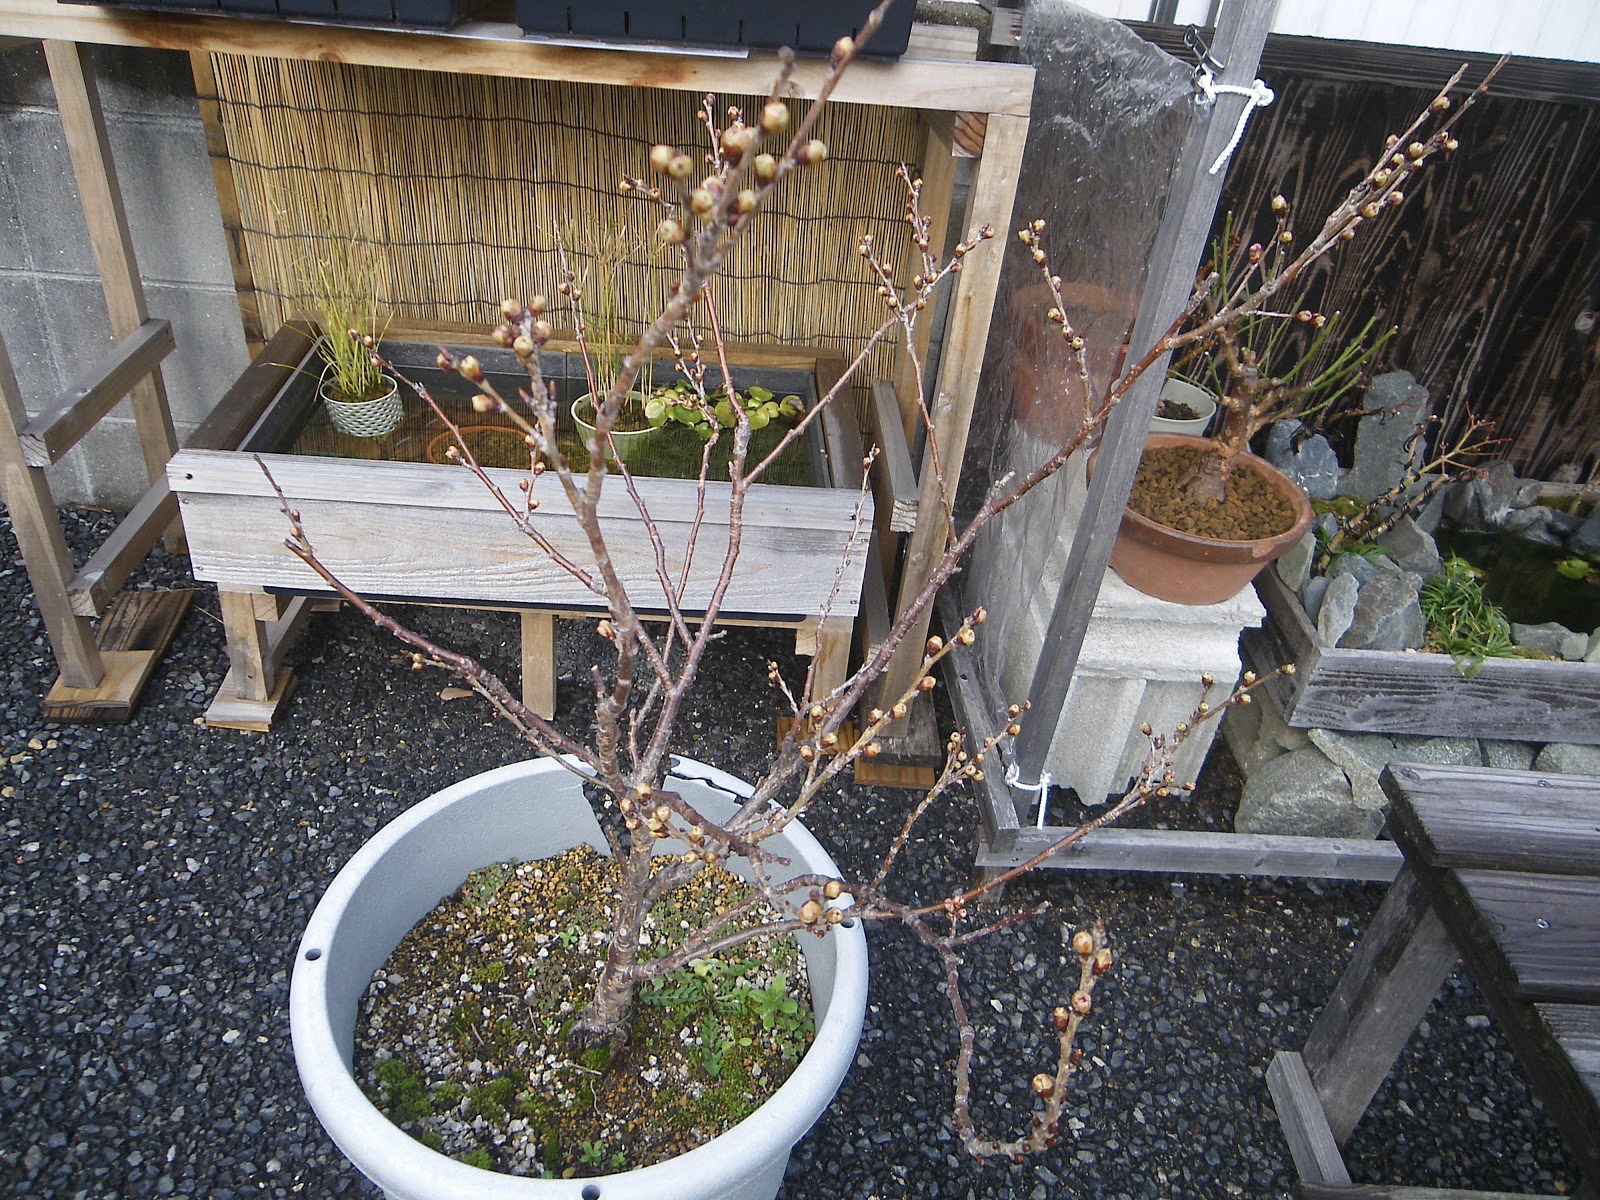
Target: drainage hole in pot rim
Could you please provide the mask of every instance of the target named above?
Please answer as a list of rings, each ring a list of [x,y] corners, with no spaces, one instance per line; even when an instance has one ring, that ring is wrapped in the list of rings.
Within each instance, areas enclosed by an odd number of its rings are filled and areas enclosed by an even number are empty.
[[[322,955],[322,950],[319,948],[311,948],[306,950],[304,956],[307,961],[317,961]]]
[[[595,1184],[589,1184],[583,1188],[581,1194],[582,1200],[600,1200],[601,1194],[601,1188]]]

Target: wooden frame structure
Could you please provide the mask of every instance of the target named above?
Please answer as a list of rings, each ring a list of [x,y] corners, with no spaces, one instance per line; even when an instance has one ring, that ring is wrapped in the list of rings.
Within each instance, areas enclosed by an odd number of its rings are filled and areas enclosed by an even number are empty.
[[[775,55],[753,52],[744,59],[552,45],[524,38],[513,25],[472,21],[447,32],[385,29],[180,13],[148,13],[38,0],[0,0],[0,34],[67,41],[278,57],[327,59],[364,65],[703,92],[764,93],[774,75]],[[952,52],[950,31],[917,29],[906,56],[893,63],[856,63],[834,94],[835,101],[893,107],[920,113],[925,126],[924,213],[934,219],[934,244],[942,244],[951,222],[965,216],[950,211],[955,157],[977,159],[968,207],[1003,232],[1008,226],[1030,113],[1033,82],[1032,67],[975,61]],[[981,245],[967,256],[951,297],[946,338],[929,405],[943,452],[943,487],[957,487],[996,292],[1005,237]],[[920,495],[891,613],[898,613],[926,587],[945,535],[938,479],[925,455],[917,486]],[[905,355],[893,375],[902,436],[911,444],[919,421],[909,361]],[[886,688],[911,678],[919,667],[926,615],[886,675]],[[801,59],[788,90],[796,98],[814,97],[826,70],[825,60]],[[252,322],[248,279],[237,278],[248,337],[260,338],[259,324]],[[907,507],[880,493],[879,507],[908,521]],[[874,558],[877,567],[889,573],[897,555],[885,545]],[[226,212],[231,206],[226,180],[219,176],[219,197]],[[918,339],[926,347],[926,326]]]
[[[1600,1197],[1600,972],[1594,952],[1600,924],[1600,779],[1486,769],[1394,764],[1380,778],[1392,802],[1394,831],[1406,862],[1300,1052],[1278,1051],[1267,1073],[1268,1084],[1300,1179],[1295,1194],[1303,1199],[1408,1197],[1412,1200],[1508,1200],[1506,1194],[1352,1184],[1341,1150],[1458,959],[1465,962],[1550,1115],[1565,1136],[1584,1178],[1578,1197]]]
[[[117,595],[118,589],[163,533],[173,551],[184,549],[175,499],[167,489],[164,469],[177,444],[159,364],[175,347],[170,323],[149,317],[93,70],[84,46],[48,40],[44,48],[116,344],[87,376],[30,421],[8,354],[0,338],[0,468],[4,473],[4,496],[60,673],[45,699],[44,717],[55,720],[127,720],[151,672],[173,636],[191,598],[186,590]],[[124,396],[130,396],[150,486],[142,499],[79,570],[74,568],[44,471],[81,440]],[[90,621],[106,616],[97,632]]]

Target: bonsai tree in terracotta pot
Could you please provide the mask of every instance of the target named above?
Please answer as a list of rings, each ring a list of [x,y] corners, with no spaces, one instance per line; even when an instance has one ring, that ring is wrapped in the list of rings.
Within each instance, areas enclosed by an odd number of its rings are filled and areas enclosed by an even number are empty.
[[[994,482],[970,517],[950,526],[929,579],[860,669],[831,691],[768,667],[775,700],[793,719],[768,770],[748,785],[672,756],[677,719],[700,673],[737,571],[747,494],[782,449],[751,455],[752,414],[738,403],[726,428],[716,411],[717,385],[732,380],[711,287],[732,243],[751,234],[772,191],[828,161],[814,122],[859,45],[841,39],[815,105],[797,121],[783,100],[793,56],[752,118],[705,103],[709,172],[688,152],[664,143],[650,151],[651,173],[623,177],[623,189],[660,208],[659,238],[682,255],[677,285],[627,354],[595,412],[595,445],[606,440],[646,361],[667,344],[714,441],[729,438],[726,543],[704,551],[721,565],[706,602],[686,608],[678,570],[697,547],[654,538],[654,589],[628,586],[607,542],[607,483],[620,484],[633,511],[659,536],[646,496],[627,465],[594,452],[580,471],[560,451],[555,400],[540,363],[550,304],[540,296],[504,302],[493,340],[515,352],[528,378],[515,396],[496,388],[475,356],[440,348],[438,363],[476,385],[475,409],[502,414],[522,432],[534,462],[514,477],[482,468],[462,438],[454,452],[527,538],[533,561],[583,582],[606,611],[593,628],[609,649],[588,675],[595,702],[591,739],[579,740],[531,711],[485,666],[412,630],[345,586],[318,555],[318,531],[303,526],[293,497],[280,493],[292,552],[314,575],[406,645],[413,667],[446,669],[488,701],[566,786],[562,805],[530,787],[525,767],[490,773],[469,790],[487,797],[488,825],[468,835],[439,822],[462,796],[450,788],[392,824],[333,882],[300,947],[291,999],[298,1061],[319,1116],[364,1172],[407,1195],[490,1195],[472,1168],[431,1153],[401,1177],[387,1174],[395,1136],[351,1080],[351,1026],[366,977],[403,932],[408,907],[436,903],[435,863],[470,840],[483,868],[517,851],[531,828],[578,821],[569,843],[590,841],[610,863],[610,876],[575,889],[604,891],[604,920],[573,935],[593,951],[584,970],[567,972],[552,999],[513,944],[512,926],[550,930],[550,908],[512,910],[455,938],[476,957],[450,976],[437,1040],[534,1042],[533,1033],[485,1016],[486,991],[508,985],[530,1024],[553,1027],[557,1041],[528,1067],[493,1064],[496,1094],[476,1100],[419,1076],[413,1100],[519,1113],[501,1148],[553,1117],[543,1105],[557,1071],[595,1076],[576,1103],[594,1102],[598,1077],[619,1070],[653,1089],[657,1062],[629,1057],[638,1018],[657,984],[689,991],[732,970],[724,956],[759,938],[794,937],[803,949],[853,936],[866,921],[903,927],[937,959],[961,1044],[953,1070],[952,1129],[973,1155],[1010,1158],[1051,1145],[1061,1134],[1072,1082],[1082,1065],[1073,1043],[1113,958],[1104,929],[1088,922],[1069,938],[1077,975],[1064,980],[1060,1004],[1037,1016],[1054,1039],[1031,1084],[1038,1103],[1025,1128],[1011,1136],[980,1131],[970,1110],[975,1030],[962,992],[962,948],[1043,910],[979,917],[977,901],[1152,796],[1184,791],[1167,756],[1196,723],[1248,698],[1258,679],[1205,704],[1170,736],[1150,732],[1150,755],[1126,797],[1014,870],[927,904],[896,898],[889,880],[932,801],[991,768],[998,742],[1019,732],[1028,704],[1018,698],[1001,733],[978,743],[953,732],[934,786],[914,803],[873,870],[848,877],[828,861],[804,860],[803,816],[853,762],[880,754],[886,729],[935,688],[937,665],[982,634],[983,609],[911,650],[922,667],[905,691],[867,708],[867,697],[986,524],[1052,476],[1094,436],[1129,383],[1179,343],[1176,332],[1149,351],[1035,469]],[[806,1116],[754,1117],[726,1133],[739,1147],[680,1168],[625,1162],[594,1196],[698,1195],[709,1178],[710,1195],[772,1196],[788,1146],[819,1109]],[[869,347],[896,329],[910,332],[940,285],[994,234],[983,226],[940,259],[920,207],[921,182],[903,169],[915,276],[905,284],[865,235],[857,245],[865,273],[884,300],[884,320],[861,339]],[[854,1059],[851,1021],[821,1031],[845,1004],[863,1005],[859,995],[817,1002],[818,1040],[796,1071],[825,1049],[844,1065],[816,1072],[801,1090],[815,1093]],[[1051,315],[1081,366],[1086,351],[1061,308],[1061,280],[1050,272],[1042,221],[1020,231],[1057,304]],[[459,897],[469,907],[499,895],[508,876],[554,872],[535,862],[470,876]],[[688,901],[699,881],[739,864],[744,888],[707,907]],[[555,549],[544,522],[571,514],[589,548],[582,561]],[[746,1131],[763,1124],[782,1129],[776,1163],[746,1164]],[[846,393],[856,364],[781,436],[791,444]],[[510,1166],[560,1171],[537,1132]],[[643,1099],[648,1119],[667,1124],[654,1105],[693,1088],[670,1079]],[[364,887],[368,873],[420,892],[403,900]],[[848,553],[862,555],[870,522],[864,494]],[[552,1195],[500,1177],[494,1196]],[[792,1011],[762,983],[774,1024]],[[382,969],[373,989],[402,985],[406,971]],[[565,1170],[613,1165],[601,1149]],[[1255,295],[1217,316],[1218,321],[1261,307]],[[703,468],[695,532],[709,500]],[[660,628],[646,626],[645,607],[660,608]],[[887,7],[881,4],[862,31],[868,38]],[[379,1124],[345,1124],[368,1110]]]

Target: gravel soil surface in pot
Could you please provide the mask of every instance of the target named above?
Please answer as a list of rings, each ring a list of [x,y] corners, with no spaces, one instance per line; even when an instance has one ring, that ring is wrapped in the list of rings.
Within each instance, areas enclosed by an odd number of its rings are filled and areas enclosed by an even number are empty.
[[[349,612],[314,617],[287,660],[300,683],[281,721],[266,735],[207,729],[198,721],[227,666],[215,595],[203,588],[130,724],[100,727],[44,723],[40,701],[57,672],[8,523],[0,519],[0,672],[0,1145],[0,1195],[94,1200],[375,1197],[323,1133],[302,1096],[291,1055],[287,1010],[289,967],[309,912],[337,870],[382,824],[444,786],[527,755],[478,701],[445,698],[448,678],[410,670],[401,646]],[[1066,938],[1082,922],[1103,918],[1119,961],[1096,994],[1068,1130],[1053,1150],[1019,1164],[977,1163],[965,1155],[948,1122],[955,1042],[936,960],[903,932],[870,928],[871,996],[855,1070],[791,1159],[783,1200],[1151,1198],[1288,1197],[1294,1173],[1263,1077],[1275,1049],[1299,1049],[1384,895],[1379,885],[1225,877],[1055,873],[1012,886],[1012,901],[1050,900],[1050,914],[966,949],[967,1004],[979,1017],[976,1115],[982,1125],[1022,1130],[1032,1106],[1028,1080],[1053,1055],[1049,1013],[1070,987]],[[1576,1184],[1575,1170],[1475,987],[1458,971],[1443,989],[1345,1149],[1357,1181],[1551,1193]],[[797,674],[792,633],[734,628],[714,648],[682,726],[684,752],[736,774],[756,772],[775,746],[766,661]],[[970,797],[952,794],[933,805],[896,870],[902,898],[933,903],[967,882],[975,817]],[[806,821],[848,872],[869,874],[903,822],[911,794],[845,784]],[[520,661],[515,614],[408,608],[406,618],[514,678]],[[561,723],[576,730],[589,718],[583,668],[604,646],[588,623],[559,623]],[[1219,747],[1191,806],[1201,828],[1237,803],[1238,782]],[[105,515],[68,509],[64,522],[79,559],[111,529]],[[132,586],[193,586],[185,562],[155,552]],[[1187,822],[1190,806],[1174,805],[1160,820]]]
[[[1127,507],[1155,522],[1198,536],[1235,541],[1274,537],[1290,529],[1298,514],[1273,484],[1244,464],[1229,474],[1224,500],[1208,502],[1195,499],[1181,483],[1201,457],[1198,446],[1174,445],[1148,448],[1142,457]]]

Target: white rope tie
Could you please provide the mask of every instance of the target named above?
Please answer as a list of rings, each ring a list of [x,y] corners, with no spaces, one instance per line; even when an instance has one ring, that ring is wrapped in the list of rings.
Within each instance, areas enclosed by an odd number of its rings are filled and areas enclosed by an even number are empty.
[[[1214,103],[1220,94],[1234,94],[1244,96],[1247,102],[1240,114],[1232,138],[1211,167],[1209,173],[1214,175],[1220,172],[1241,140],[1254,108],[1270,106],[1275,99],[1275,92],[1258,77],[1249,87],[1216,83],[1210,68],[1203,64],[1195,72],[1196,85],[1207,103]]]
[[[1036,828],[1045,828],[1046,818],[1046,810],[1049,790],[1052,785],[1052,779],[1048,772],[1041,772],[1039,782],[1033,785],[1021,784],[1017,763],[1012,763],[1006,768],[1005,781],[1012,789],[1039,793],[1040,798],[1036,819]]]

